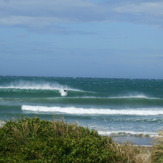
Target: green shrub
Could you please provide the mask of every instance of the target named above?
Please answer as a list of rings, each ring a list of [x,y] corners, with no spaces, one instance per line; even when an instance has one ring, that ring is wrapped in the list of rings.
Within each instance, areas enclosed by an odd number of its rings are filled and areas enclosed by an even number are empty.
[[[111,138],[103,136],[98,135],[96,131],[81,127],[75,124],[68,124],[63,121],[48,121],[42,120],[36,117],[31,119],[26,117],[27,118],[18,119],[14,121],[9,121],[4,124],[0,129],[0,162],[39,162],[74,163],[136,163],[143,163],[143,161],[140,161],[140,150],[132,145],[128,144],[120,144],[113,142]]]

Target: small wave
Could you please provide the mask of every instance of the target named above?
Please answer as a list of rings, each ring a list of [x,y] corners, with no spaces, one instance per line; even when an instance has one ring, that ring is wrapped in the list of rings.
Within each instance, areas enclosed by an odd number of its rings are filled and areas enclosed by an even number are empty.
[[[143,95],[139,94],[141,95],[131,95],[121,96],[109,97],[115,99],[117,98],[118,99],[128,99],[132,98],[139,99],[159,99],[161,98],[151,97]]]
[[[116,100],[125,99],[138,99],[153,100],[163,100],[160,98],[154,97],[150,97],[143,95],[133,95],[129,96],[105,96],[107,97],[99,96],[89,96],[77,97],[79,96],[73,98],[75,98],[91,99],[109,99],[107,100],[111,99],[115,100],[118,99]]]
[[[152,132],[143,132],[129,131],[98,131],[98,134],[108,136],[127,136],[142,137],[158,137],[159,135],[159,134]]]
[[[22,110],[26,111],[39,112],[51,112],[63,114],[67,114],[84,115],[132,115],[145,116],[152,115],[163,115],[163,109],[150,108],[150,110],[144,109],[125,109],[121,110],[109,109],[104,109],[88,108],[90,109],[85,108],[67,107],[53,107],[39,106],[35,106],[23,105],[22,108]]]

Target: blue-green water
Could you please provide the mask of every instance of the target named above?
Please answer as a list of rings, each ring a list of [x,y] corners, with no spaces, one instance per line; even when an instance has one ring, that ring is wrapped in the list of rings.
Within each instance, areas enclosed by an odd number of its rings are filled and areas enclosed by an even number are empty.
[[[1,122],[23,116],[37,116],[48,120],[64,118],[67,122],[78,122],[80,125],[95,129],[101,134],[108,135],[114,134],[115,137],[125,137],[125,140],[130,140],[134,139],[135,143],[150,145],[152,140],[149,138],[144,138],[146,135],[150,137],[156,136],[158,131],[162,129],[163,125],[163,80],[146,80],[124,79],[109,79],[87,78],[62,78],[30,77],[4,77],[0,76],[0,118]],[[144,137],[140,137],[141,134]]]

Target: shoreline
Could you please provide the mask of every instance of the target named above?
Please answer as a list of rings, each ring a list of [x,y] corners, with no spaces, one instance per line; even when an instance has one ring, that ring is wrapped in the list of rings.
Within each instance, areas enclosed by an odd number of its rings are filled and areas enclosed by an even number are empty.
[[[159,132],[153,133],[146,133],[140,132],[142,133],[138,132],[139,133],[133,132],[104,132],[98,131],[98,133],[99,135],[111,137],[113,140],[121,144],[122,143],[132,143],[133,145],[144,146],[153,146],[154,141],[159,137],[160,137],[158,133]]]
[[[155,138],[145,137],[128,136],[115,136],[110,138],[114,139],[113,140],[121,144],[124,143],[131,143],[136,146],[153,146],[153,141],[154,143]]]

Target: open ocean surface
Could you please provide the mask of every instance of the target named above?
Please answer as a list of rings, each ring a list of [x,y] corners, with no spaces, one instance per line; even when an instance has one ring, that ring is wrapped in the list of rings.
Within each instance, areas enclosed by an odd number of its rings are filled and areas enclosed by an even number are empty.
[[[127,79],[111,79],[89,78],[66,78],[44,77],[28,77],[0,76],[0,126],[5,122],[3,121],[22,117],[23,116],[29,116],[31,117],[36,116],[48,120],[64,118],[66,122],[77,122],[79,125],[87,127],[91,129],[95,129],[102,135],[112,135],[117,141],[132,141],[136,144],[147,145],[151,145],[153,137],[157,136],[159,130],[163,129],[163,80],[149,80]]]

